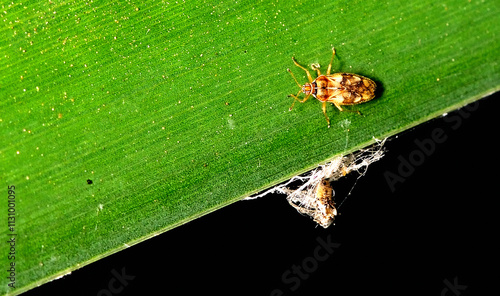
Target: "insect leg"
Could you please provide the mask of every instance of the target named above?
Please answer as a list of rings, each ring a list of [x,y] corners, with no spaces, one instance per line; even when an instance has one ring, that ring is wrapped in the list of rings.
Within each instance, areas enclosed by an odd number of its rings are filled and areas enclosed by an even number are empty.
[[[294,75],[291,71],[292,70],[288,69],[287,70],[291,75],[294,80],[299,87],[302,88],[302,84],[301,86],[300,84],[297,80]]]
[[[333,103],[339,110],[340,111],[342,112],[343,110],[340,105],[336,104],[338,103]]]
[[[328,128],[330,128],[330,121],[328,116],[326,112],[326,103],[328,102],[323,102],[322,107],[323,112],[328,124]]]
[[[350,112],[354,112],[358,114],[358,115],[362,115],[360,111],[358,110],[345,110],[340,107],[341,106],[335,103],[333,103],[339,110],[339,111],[343,112],[344,111]]]
[[[293,56],[292,59],[295,65],[304,70],[305,71],[310,83],[314,82],[313,81],[312,77],[309,71],[305,68],[299,64],[297,62]]]
[[[332,48],[332,53],[333,51],[332,57],[327,70],[327,74],[325,75],[330,75],[332,65],[335,54],[335,50],[333,46]]]
[[[302,91],[302,90],[296,95],[290,94],[289,97],[293,97],[294,99],[294,100],[291,107],[289,109],[290,112],[292,110],[294,105],[296,101],[300,101],[298,102],[303,103],[310,98],[310,94],[309,94],[302,100],[299,99],[298,96]]]

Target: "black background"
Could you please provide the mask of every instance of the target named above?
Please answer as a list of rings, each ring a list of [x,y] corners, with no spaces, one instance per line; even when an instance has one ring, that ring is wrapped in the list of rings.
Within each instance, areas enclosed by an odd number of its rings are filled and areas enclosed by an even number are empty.
[[[25,295],[137,295],[141,294],[172,295],[272,295],[272,291],[286,295],[369,295],[374,292],[386,295],[478,295],[498,290],[498,236],[497,207],[499,195],[497,189],[499,162],[497,138],[498,132],[499,93],[424,124],[390,139],[386,144],[388,152],[382,160],[370,166],[366,175],[359,180],[351,195],[342,205],[336,224],[327,229],[317,227],[312,220],[299,214],[288,204],[284,195],[273,195],[251,201],[241,201],[75,271],[70,275],[29,291]],[[395,185],[395,192],[391,191],[384,176],[387,171],[397,174],[401,157],[409,161],[409,155],[418,150],[415,140],[429,139],[437,129],[443,129],[446,142],[435,144],[435,151],[425,158],[403,182]],[[322,262],[313,259],[316,248],[321,246],[317,239],[341,244]],[[135,277],[124,285],[117,281],[113,282],[118,293],[105,292],[113,278],[112,270]],[[345,196],[352,184],[352,178],[334,185],[338,198]],[[300,278],[293,274],[293,266],[301,266],[305,263],[309,269]],[[456,280],[462,289],[454,292],[445,284],[446,280],[452,283]],[[319,254],[326,256],[326,251],[322,248]],[[288,274],[288,281],[281,278]]]

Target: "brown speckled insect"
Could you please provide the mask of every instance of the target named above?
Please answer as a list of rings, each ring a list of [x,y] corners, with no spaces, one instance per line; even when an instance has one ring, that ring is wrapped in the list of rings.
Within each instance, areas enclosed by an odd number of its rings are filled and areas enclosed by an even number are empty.
[[[291,111],[296,101],[304,103],[311,95],[323,103],[322,108],[325,117],[328,123],[328,127],[330,127],[330,120],[326,112],[326,102],[332,103],[342,112],[341,105],[353,105],[367,102],[375,97],[376,83],[370,79],[356,74],[346,73],[335,73],[330,75],[331,68],[336,49],[332,48],[333,53],[326,75],[322,75],[317,64],[310,67],[317,72],[318,77],[313,80],[309,71],[301,65],[292,57],[293,63],[306,72],[309,82],[301,86],[289,68],[288,70],[297,84],[302,89],[295,95],[288,95],[295,99],[289,110]],[[305,99],[300,100],[298,96],[302,91],[305,95]]]
[[[328,228],[334,221],[337,214],[337,210],[335,206],[333,189],[330,183],[326,178],[322,178],[317,185],[314,194],[309,195],[306,193],[302,193],[297,196],[290,195],[288,199],[289,203],[300,213],[305,214],[313,218],[313,220],[324,228]]]

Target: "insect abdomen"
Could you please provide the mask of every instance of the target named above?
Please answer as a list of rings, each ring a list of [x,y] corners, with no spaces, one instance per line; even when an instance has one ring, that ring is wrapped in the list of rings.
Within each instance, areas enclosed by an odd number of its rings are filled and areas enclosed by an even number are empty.
[[[332,79],[334,86],[339,89],[338,95],[342,100],[341,105],[352,105],[362,103],[370,100],[375,97],[376,84],[370,79],[359,75],[348,73],[337,73],[330,76],[336,78]]]

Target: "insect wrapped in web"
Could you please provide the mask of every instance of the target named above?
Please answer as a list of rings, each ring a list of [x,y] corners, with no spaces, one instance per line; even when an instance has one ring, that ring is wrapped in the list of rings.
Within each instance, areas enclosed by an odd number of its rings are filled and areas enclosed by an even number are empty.
[[[325,228],[329,227],[334,222],[335,218],[338,214],[334,198],[335,194],[332,183],[352,172],[356,172],[358,176],[346,197],[350,195],[358,180],[366,173],[369,166],[383,157],[385,151],[383,146],[386,140],[379,140],[375,139],[376,143],[369,147],[348,155],[336,157],[330,162],[317,168],[310,172],[302,175],[296,176],[285,182],[258,194],[244,198],[244,200],[253,200],[274,193],[282,193],[287,195],[288,202],[300,213],[309,216],[319,225]],[[298,181],[302,184],[296,189],[287,188],[289,185]],[[345,201],[345,197],[342,202],[338,207]]]
[[[352,172],[356,171],[359,175],[347,196],[349,196],[360,177],[365,174],[369,165],[383,157],[384,151],[382,147],[384,140],[369,148],[355,153],[344,156],[339,156],[332,161],[314,170],[309,175],[295,177],[295,179],[301,179],[306,181],[300,187],[294,190],[285,187],[279,190],[287,194],[287,201],[300,213],[311,217],[316,223],[324,228],[329,227],[334,221],[338,214],[335,201],[335,192],[332,186],[332,183]]]
[[[335,206],[334,195],[334,191],[329,180],[325,178],[322,178],[315,187],[310,188],[305,191],[291,190],[287,188],[284,190],[289,194],[287,200],[299,213],[310,216],[316,223],[325,228],[329,227],[334,221],[337,214],[337,210]]]

